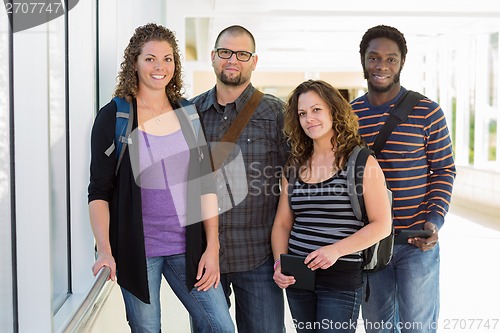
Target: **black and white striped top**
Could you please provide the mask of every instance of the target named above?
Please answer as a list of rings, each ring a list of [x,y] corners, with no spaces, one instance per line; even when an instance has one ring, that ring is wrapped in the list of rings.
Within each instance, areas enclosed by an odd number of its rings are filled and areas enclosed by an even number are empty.
[[[354,233],[362,227],[363,223],[357,220],[352,210],[347,190],[346,176],[347,172],[343,170],[329,179],[319,183],[306,183],[300,180],[295,181],[291,198],[291,207],[295,215],[295,219],[289,241],[289,253],[306,256],[311,252],[320,247],[332,244]],[[352,263],[357,268],[362,261],[361,251],[339,258],[339,260],[347,264]]]

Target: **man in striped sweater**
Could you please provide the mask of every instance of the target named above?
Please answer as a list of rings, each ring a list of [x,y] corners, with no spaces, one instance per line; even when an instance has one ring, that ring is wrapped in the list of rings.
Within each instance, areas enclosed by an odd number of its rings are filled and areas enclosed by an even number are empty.
[[[456,174],[450,136],[443,111],[437,103],[424,97],[413,109],[406,121],[395,128],[377,157],[394,195],[394,226],[397,232],[404,229],[422,230],[427,229],[433,232],[429,238],[409,238],[406,244],[394,245],[394,254],[390,265],[379,272],[368,274],[370,293],[369,300],[361,305],[366,332],[436,332],[439,309],[439,252],[438,233],[443,224],[450,202],[453,183]],[[400,74],[406,60],[407,46],[403,34],[393,27],[380,25],[367,30],[360,44],[360,55],[365,78],[368,84],[368,93],[350,102],[360,122],[359,130],[367,145],[372,146],[379,131],[385,122],[394,105],[406,90],[400,83]]]

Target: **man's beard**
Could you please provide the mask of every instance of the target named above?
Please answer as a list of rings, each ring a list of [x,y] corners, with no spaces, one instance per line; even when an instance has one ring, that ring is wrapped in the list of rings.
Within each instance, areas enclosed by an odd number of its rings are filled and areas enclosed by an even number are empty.
[[[246,79],[240,74],[236,76],[231,76],[225,75],[223,71],[218,74],[218,79],[223,83],[226,85],[231,86],[239,86],[248,81],[247,79]]]
[[[399,83],[400,81],[400,76],[401,70],[394,76],[394,80],[388,85],[384,87],[376,86],[372,84],[370,80],[368,80],[369,76],[367,71],[364,68],[364,76],[366,80],[367,78],[367,83],[370,91],[372,91],[378,93],[385,93],[391,90],[394,86],[394,85]]]

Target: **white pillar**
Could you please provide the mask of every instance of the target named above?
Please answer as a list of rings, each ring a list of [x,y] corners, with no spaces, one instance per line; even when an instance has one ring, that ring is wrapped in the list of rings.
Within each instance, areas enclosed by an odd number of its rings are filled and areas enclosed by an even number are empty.
[[[51,213],[50,208],[49,134],[49,91],[48,54],[47,23],[15,34],[14,35],[14,101],[15,117],[14,121],[15,139],[15,164],[17,259],[17,265],[19,332],[52,332],[52,328],[50,226]]]

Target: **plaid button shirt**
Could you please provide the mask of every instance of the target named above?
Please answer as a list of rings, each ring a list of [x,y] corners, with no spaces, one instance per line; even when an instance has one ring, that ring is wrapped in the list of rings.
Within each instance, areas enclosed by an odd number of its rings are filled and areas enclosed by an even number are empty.
[[[265,94],[239,138],[235,147],[226,161],[233,161],[238,155],[243,156],[244,172],[236,172],[223,165],[224,177],[234,179],[240,177],[234,183],[245,184],[245,189],[229,186],[218,194],[221,199],[225,196],[234,196],[225,201],[235,200],[239,192],[245,194],[241,202],[232,202],[236,204],[232,209],[227,210],[218,205],[221,212],[219,216],[220,259],[221,273],[248,271],[260,266],[272,255],[270,236],[279,198],[279,181],[282,169],[286,161],[288,151],[285,137],[283,133],[283,101],[269,94]],[[192,100],[200,113],[208,145],[218,142],[230,126],[240,110],[255,91],[254,87],[250,84],[235,102],[227,104],[223,109],[217,103],[215,87]]]

